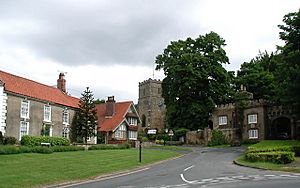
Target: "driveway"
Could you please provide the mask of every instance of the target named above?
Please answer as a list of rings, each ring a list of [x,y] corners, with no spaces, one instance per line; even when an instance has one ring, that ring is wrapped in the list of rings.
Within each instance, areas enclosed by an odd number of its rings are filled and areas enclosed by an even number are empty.
[[[114,187],[119,188],[157,188],[180,187],[270,187],[274,188],[279,187],[299,187],[300,183],[300,174],[287,173],[261,170],[238,166],[233,164],[232,161],[244,151],[244,148],[239,147],[229,148],[211,148],[195,147],[192,152],[182,157],[135,171],[125,174],[103,178],[77,184],[69,185],[63,187],[104,188],[110,188]]]

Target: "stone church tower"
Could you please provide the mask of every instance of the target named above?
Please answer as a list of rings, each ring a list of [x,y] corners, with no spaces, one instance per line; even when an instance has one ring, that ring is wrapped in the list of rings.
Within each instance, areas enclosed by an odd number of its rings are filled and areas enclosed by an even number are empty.
[[[138,107],[138,111],[142,121],[142,127],[143,129],[147,128],[151,128],[152,129],[156,128],[159,130],[164,129],[166,128],[165,121],[165,115],[166,109],[164,104],[164,100],[161,95],[162,93],[161,81],[159,80],[149,78],[149,79],[139,83],[139,92]]]

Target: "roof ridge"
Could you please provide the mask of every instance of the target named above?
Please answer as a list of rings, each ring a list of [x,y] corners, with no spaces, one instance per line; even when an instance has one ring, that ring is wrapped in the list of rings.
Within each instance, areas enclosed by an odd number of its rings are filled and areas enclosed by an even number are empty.
[[[22,79],[36,83],[40,85],[43,85],[50,88],[55,89],[56,89],[60,90],[56,87],[52,87],[54,86],[47,85],[43,83],[38,82],[31,79],[20,76],[10,73],[0,70],[0,72],[2,72],[6,74],[8,74],[12,76],[17,77],[21,79]]]

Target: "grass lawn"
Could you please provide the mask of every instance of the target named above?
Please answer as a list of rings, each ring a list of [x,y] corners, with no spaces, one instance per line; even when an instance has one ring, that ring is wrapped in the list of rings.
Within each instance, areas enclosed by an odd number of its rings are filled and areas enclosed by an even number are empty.
[[[278,164],[266,162],[250,162],[245,159],[244,155],[243,155],[239,157],[234,161],[237,163],[237,164],[245,166],[252,167],[256,168],[269,170],[284,171],[289,172],[300,173],[300,167],[294,167],[288,164]],[[296,157],[296,162],[299,163],[300,163],[300,157]]]
[[[1,168],[0,173],[0,187],[10,188],[11,187],[29,187],[56,183],[73,180],[85,179],[98,176],[102,174],[131,169],[169,158],[179,156],[180,154],[173,151],[157,150],[152,150],[142,149],[142,163],[139,163],[139,149],[125,149],[123,150],[99,150],[87,151],[65,152],[60,152],[49,154],[41,154],[31,153],[7,155],[0,155],[0,164]]]

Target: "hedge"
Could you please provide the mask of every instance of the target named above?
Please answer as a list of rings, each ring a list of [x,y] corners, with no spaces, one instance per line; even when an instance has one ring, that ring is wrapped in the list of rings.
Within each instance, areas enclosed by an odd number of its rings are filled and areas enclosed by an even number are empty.
[[[49,154],[55,152],[61,152],[76,151],[80,151],[85,149],[83,147],[73,146],[55,146],[51,147],[35,146],[34,147],[22,146],[18,147],[10,145],[6,145],[4,146],[0,146],[0,155],[3,154],[10,154],[29,153],[38,153]]]
[[[115,144],[103,145],[105,144],[94,145],[88,148],[88,150],[104,150],[119,149],[129,149],[130,147],[130,145],[126,143],[122,144]]]
[[[254,153],[271,152],[281,152],[279,151],[288,152],[294,152],[295,154],[295,156],[300,156],[300,146],[298,145],[296,146],[285,146],[266,148],[249,148],[247,152],[245,153]]]
[[[41,136],[32,136],[26,135],[22,137],[21,141],[21,145],[26,146],[40,146],[42,142],[46,143],[50,143],[51,146],[68,146],[70,145],[70,141],[66,138],[61,137],[57,137]]]
[[[275,152],[266,152],[252,153],[250,152],[245,155],[246,160],[253,162],[258,162],[256,161],[263,162],[268,162],[280,164],[285,164],[293,162],[295,160],[295,156],[294,152],[290,152],[279,151]]]

